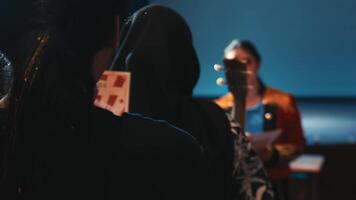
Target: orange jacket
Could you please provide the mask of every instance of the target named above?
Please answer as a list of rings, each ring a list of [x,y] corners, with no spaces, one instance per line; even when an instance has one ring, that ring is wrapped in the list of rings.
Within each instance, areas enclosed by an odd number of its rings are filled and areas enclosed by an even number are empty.
[[[305,141],[301,124],[300,114],[296,104],[296,102],[292,95],[286,93],[272,88],[265,88],[262,94],[262,103],[265,105],[272,105],[276,107],[276,115],[267,115],[266,116],[267,112],[264,117],[265,121],[268,120],[275,120],[275,125],[274,129],[280,129],[284,132],[280,135],[274,143],[274,147],[278,154],[278,161],[272,165],[265,166],[271,179],[274,180],[280,179],[284,179],[288,177],[290,172],[288,165],[289,161],[293,159],[301,152],[305,145]],[[219,98],[215,101],[220,107],[227,111],[230,111],[233,105],[233,97],[231,93]],[[277,118],[275,119],[271,119],[271,116]]]

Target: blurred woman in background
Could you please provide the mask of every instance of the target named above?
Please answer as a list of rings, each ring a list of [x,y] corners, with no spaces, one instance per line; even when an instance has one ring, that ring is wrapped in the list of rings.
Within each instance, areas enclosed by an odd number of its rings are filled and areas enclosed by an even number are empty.
[[[270,87],[266,87],[261,80],[258,73],[261,65],[261,57],[255,46],[249,41],[243,40],[237,42],[233,50],[237,60],[246,64],[247,69],[250,73],[247,77],[247,83],[250,87],[247,93],[246,104],[246,119],[245,130],[249,135],[252,144],[254,144],[253,137],[265,134],[279,135],[271,146],[265,145],[253,145],[264,163],[272,182],[277,199],[289,199],[288,185],[289,169],[288,163],[302,152],[305,144],[299,111],[295,100],[292,95]],[[234,96],[229,92],[228,94],[214,101],[229,114],[234,106]]]

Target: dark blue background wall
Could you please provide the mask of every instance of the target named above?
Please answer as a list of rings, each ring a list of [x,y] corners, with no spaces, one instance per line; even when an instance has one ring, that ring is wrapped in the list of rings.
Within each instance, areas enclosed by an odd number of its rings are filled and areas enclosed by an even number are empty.
[[[227,89],[215,86],[215,80],[219,75],[212,70],[213,64],[220,62],[223,54],[224,47],[234,38],[249,39],[255,42],[263,57],[262,70],[262,76],[268,84],[292,93],[300,97],[356,97],[356,11],[356,0],[271,0],[267,1],[253,0],[215,0],[211,1],[199,0],[152,0],[149,2],[165,5],[175,9],[184,16],[192,30],[198,55],[200,59],[202,71],[200,80],[195,90],[195,94],[199,96],[217,96],[223,94]]]
[[[308,144],[356,144],[356,123],[354,123],[356,116],[356,43],[356,0],[272,0],[266,1],[248,0],[215,0],[211,1],[195,0],[150,0],[150,3],[165,5],[178,11],[186,20],[191,27],[194,38],[194,43],[200,60],[202,71],[200,80],[195,90],[195,95],[199,96],[214,97],[224,94],[226,89],[215,85],[216,78],[222,75],[213,71],[212,66],[216,63],[221,62],[224,47],[234,38],[249,39],[256,44],[263,57],[261,73],[266,83],[270,85],[292,93],[298,97],[298,103],[302,115],[303,125]],[[351,97],[346,99],[338,97]]]

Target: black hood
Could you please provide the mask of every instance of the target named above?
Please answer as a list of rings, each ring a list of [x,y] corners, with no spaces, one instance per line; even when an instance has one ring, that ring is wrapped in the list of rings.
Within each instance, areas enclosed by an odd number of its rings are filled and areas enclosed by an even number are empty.
[[[191,95],[199,76],[199,65],[195,50],[192,44],[192,37],[190,29],[184,19],[175,11],[166,7],[156,5],[152,5],[143,8],[135,13],[128,21],[123,31],[123,35],[121,41],[121,46],[118,55],[118,59],[115,64],[115,70],[120,70],[124,69],[132,72],[135,77],[135,73],[143,73],[148,77],[150,81],[155,82],[156,86],[165,92],[167,91],[180,93]]]
[[[117,55],[117,59],[114,64],[114,70],[119,70],[130,71],[132,75],[130,102],[130,112],[137,112],[161,119],[164,117],[168,120],[167,112],[176,112],[179,106],[184,99],[191,98],[193,89],[199,77],[199,65],[196,53],[192,43],[192,34],[185,20],[176,12],[169,8],[157,5],[152,5],[143,8],[135,13],[127,22],[123,28],[121,40],[121,45]]]

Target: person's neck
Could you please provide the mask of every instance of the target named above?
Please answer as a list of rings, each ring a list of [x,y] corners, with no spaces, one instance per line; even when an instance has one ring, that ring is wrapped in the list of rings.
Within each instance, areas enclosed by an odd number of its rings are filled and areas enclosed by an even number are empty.
[[[259,87],[260,87],[258,83],[256,81],[255,88],[249,91],[246,99],[246,108],[248,109],[254,107],[258,104],[262,102],[262,98],[259,93],[258,90],[259,92]]]
[[[246,108],[248,109],[256,106],[257,104],[261,103],[262,99],[261,96],[257,95],[253,95],[255,96],[248,97],[246,101]]]

